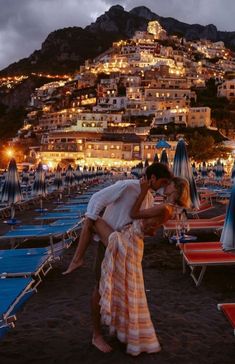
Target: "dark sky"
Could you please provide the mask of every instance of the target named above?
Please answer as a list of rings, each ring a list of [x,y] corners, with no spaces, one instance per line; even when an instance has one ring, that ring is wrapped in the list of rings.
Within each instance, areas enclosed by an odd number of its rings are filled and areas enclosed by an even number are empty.
[[[219,30],[235,30],[235,23],[234,19],[235,11],[235,0],[128,0],[42,0],[0,0],[0,69],[15,61],[28,56],[36,49],[40,49],[42,43],[51,31],[65,27],[72,26],[85,26],[89,24],[113,5],[120,4],[127,10],[143,5],[148,7],[154,12],[163,16],[170,16],[182,21],[190,23],[199,23],[203,25],[212,23],[216,25]]]

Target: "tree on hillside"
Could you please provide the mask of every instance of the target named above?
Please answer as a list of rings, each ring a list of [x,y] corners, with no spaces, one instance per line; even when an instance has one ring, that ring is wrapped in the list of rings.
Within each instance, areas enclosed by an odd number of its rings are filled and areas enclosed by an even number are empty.
[[[193,158],[195,161],[200,162],[218,158],[227,157],[227,149],[226,149],[220,144],[216,144],[214,138],[211,136],[203,136],[196,132],[188,138],[188,151],[189,157]]]

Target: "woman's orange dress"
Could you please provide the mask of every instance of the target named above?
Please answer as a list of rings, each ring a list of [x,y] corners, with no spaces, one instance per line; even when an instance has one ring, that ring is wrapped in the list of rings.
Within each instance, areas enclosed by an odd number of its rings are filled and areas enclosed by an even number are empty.
[[[141,221],[134,221],[133,224],[127,226],[120,232],[113,232],[110,236],[104,259],[102,264],[100,285],[99,289],[101,297],[100,302],[102,322],[110,327],[110,334],[116,334],[120,341],[127,344],[127,353],[136,356],[142,352],[153,353],[157,352],[161,350],[150,316],[145,291],[142,268],[142,261],[144,245],[143,238],[143,234],[141,230]]]

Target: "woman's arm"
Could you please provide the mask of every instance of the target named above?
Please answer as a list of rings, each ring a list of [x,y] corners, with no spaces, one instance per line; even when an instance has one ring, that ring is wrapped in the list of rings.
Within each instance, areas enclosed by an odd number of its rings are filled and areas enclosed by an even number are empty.
[[[165,204],[161,204],[147,209],[141,210],[139,210],[142,202],[143,200],[143,198],[141,202],[141,194],[140,194],[137,200],[132,209],[130,214],[132,219],[146,219],[148,218],[162,216],[162,214],[165,214],[166,208]]]

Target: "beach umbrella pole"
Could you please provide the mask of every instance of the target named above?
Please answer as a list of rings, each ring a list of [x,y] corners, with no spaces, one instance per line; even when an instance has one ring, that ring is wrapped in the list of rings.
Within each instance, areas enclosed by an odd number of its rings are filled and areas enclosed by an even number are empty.
[[[11,220],[14,220],[15,218],[15,208],[14,204],[11,204]]]

